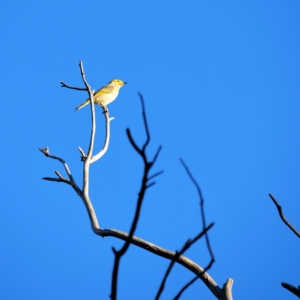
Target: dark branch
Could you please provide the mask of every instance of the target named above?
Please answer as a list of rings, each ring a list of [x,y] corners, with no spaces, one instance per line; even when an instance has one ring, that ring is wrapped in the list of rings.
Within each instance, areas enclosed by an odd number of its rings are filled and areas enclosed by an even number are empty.
[[[83,91],[87,91],[87,88],[83,88],[73,87],[68,85],[62,81],[60,81],[61,85],[61,87],[65,87],[70,89]]]
[[[280,216],[280,217],[287,226],[300,238],[300,234],[286,219],[283,214],[282,209],[282,208],[278,203],[272,194],[269,194],[270,197],[274,203],[277,208],[278,212]]]
[[[135,212],[131,227],[129,233],[128,237],[125,242],[123,246],[120,250],[114,252],[115,258],[112,276],[111,299],[114,300],[117,298],[117,288],[118,272],[121,259],[128,249],[132,241],[134,233],[137,227],[138,222],[140,215],[142,204],[145,196],[146,190],[150,187],[156,183],[154,182],[148,184],[149,178],[149,174],[150,170],[155,163],[152,161],[148,162],[146,151],[147,146],[150,141],[150,136],[147,122],[146,117],[145,108],[143,98],[141,94],[139,94],[141,100],[142,106],[142,111],[145,129],[147,138],[146,137],[146,141],[141,149],[138,147],[131,134],[130,129],[125,129],[129,140],[134,149],[135,149],[142,158],[144,163],[144,171],[141,186],[138,195],[137,203]],[[159,150],[155,158],[156,159],[160,150]]]
[[[198,278],[198,276],[195,277],[186,284],[178,293],[173,299],[174,300],[178,300],[186,289],[195,282]]]
[[[300,286],[297,288],[289,284],[283,282],[281,283],[282,287],[283,287],[288,290],[299,298],[300,298]]]
[[[162,174],[164,171],[159,171],[161,172],[158,172],[154,174],[149,177],[148,176],[148,180],[150,180]]]
[[[185,244],[180,251],[175,254],[174,258],[170,263],[168,268],[162,281],[159,289],[155,298],[157,300],[158,300],[160,296],[164,289],[165,283],[177,259],[186,251],[197,241],[204,235],[206,235],[207,231],[215,224],[213,223],[211,223],[207,228],[203,229],[203,231],[197,235],[194,239],[190,240],[190,238]]]
[[[136,144],[132,137],[131,132],[129,128],[126,129],[127,136],[131,144],[136,151],[141,155],[142,155],[142,152]]]
[[[155,163],[162,148],[162,146],[159,146],[159,147],[153,159],[153,165]]]
[[[138,93],[139,96],[141,101],[142,109],[142,113],[144,124],[145,129],[147,138],[144,145],[143,146],[142,151],[146,151],[145,150],[150,141],[150,136],[147,120],[145,110],[144,100],[142,94],[140,93]]]
[[[184,167],[188,175],[194,184],[198,192],[199,198],[200,198],[200,202],[202,221],[203,229],[203,231],[206,226],[205,214],[204,209],[204,200],[201,189],[199,185],[192,175],[190,171],[185,163],[181,158],[180,161]],[[214,261],[214,256],[211,247],[209,239],[208,234],[205,234],[205,236],[207,247],[209,251],[212,261]]]

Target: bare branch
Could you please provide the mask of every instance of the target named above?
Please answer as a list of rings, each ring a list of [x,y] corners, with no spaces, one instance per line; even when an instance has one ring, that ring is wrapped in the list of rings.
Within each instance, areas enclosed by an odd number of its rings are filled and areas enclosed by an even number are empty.
[[[136,144],[132,137],[131,132],[129,128],[126,129],[127,136],[131,144],[136,151],[141,155],[142,152],[141,151],[137,145]]]
[[[162,174],[164,171],[160,171],[148,177],[148,181]]]
[[[270,193],[269,195],[272,200],[274,203],[277,209],[280,216],[280,217],[287,226],[300,238],[300,234],[286,219],[283,214],[282,209],[282,208],[278,203],[272,194]]]
[[[53,159],[60,161],[63,165],[67,173],[69,178],[72,183],[75,183],[74,179],[68,166],[66,162],[61,158],[57,156],[52,155],[51,156],[50,151],[48,147],[45,147],[45,149],[41,148],[39,148],[40,151],[46,155],[44,156],[46,156]]]
[[[141,150],[136,143],[132,137],[129,129],[126,129],[127,135],[132,146],[139,154],[142,158],[144,163],[144,171],[141,186],[138,195],[137,203],[135,212],[131,227],[129,233],[128,237],[125,242],[123,246],[120,250],[114,252],[115,256],[115,259],[112,276],[111,299],[115,300],[117,296],[117,288],[118,272],[121,258],[125,254],[129,247],[132,242],[133,236],[137,226],[140,214],[143,201],[145,196],[146,190],[150,187],[156,183],[154,182],[148,184],[149,178],[149,173],[154,163],[153,161],[149,162],[148,161],[146,153],[146,148],[150,141],[150,136],[147,122],[146,117],[145,108],[143,98],[141,94],[139,94],[142,105],[142,111],[145,129],[147,138]],[[157,158],[158,154],[154,157]]]
[[[168,268],[162,281],[156,296],[155,299],[158,300],[160,296],[164,289],[165,283],[177,259],[187,250],[197,241],[204,235],[205,235],[210,228],[215,224],[213,222],[193,239],[191,240],[189,239],[178,253],[176,250],[175,254],[176,253],[173,259],[170,263]]]
[[[104,106],[102,106],[104,115],[105,115],[106,127],[106,136],[103,148],[100,151],[100,152],[91,158],[91,163],[93,163],[100,159],[106,152],[107,151],[110,139],[110,122],[115,118],[110,118],[109,115],[108,109]]]
[[[59,178],[45,177],[41,178],[44,180],[57,182],[61,182],[63,181]]]
[[[156,182],[153,182],[149,183],[147,186],[146,184],[146,189],[150,188],[151,187],[156,184]]]
[[[95,111],[94,104],[94,96],[93,98],[94,93],[91,88],[89,84],[87,82],[84,71],[82,61],[80,61],[79,64],[80,69],[81,73],[82,79],[85,85],[89,95],[91,110],[92,125],[90,141],[89,148],[87,156],[87,158],[91,159],[94,144],[94,140],[96,129]]]
[[[159,147],[154,157],[152,163],[153,161],[153,165],[155,163],[162,148],[162,146],[159,146]]]
[[[210,290],[216,297],[216,298],[221,299],[223,292],[222,290],[208,273],[203,271],[206,269],[204,269],[196,263],[185,256],[181,255],[181,256],[175,259],[175,261],[196,275]],[[144,240],[133,235],[131,239],[131,244],[132,244],[156,255],[162,257],[166,259],[173,260],[176,253]],[[114,237],[126,241],[129,239],[129,234],[115,229],[94,229],[94,233],[102,237]]]
[[[287,283],[282,282],[281,284],[282,286],[283,287],[288,290],[299,298],[300,298],[300,286],[297,288]]]
[[[68,85],[62,81],[60,81],[61,85],[61,87],[65,87],[71,89],[83,91],[87,91],[87,88],[83,88],[73,87]]]
[[[194,184],[198,192],[198,193],[200,200],[200,204],[202,220],[203,229],[203,231],[206,226],[205,214],[204,209],[204,198],[203,198],[201,189],[199,185],[192,175],[190,171],[185,163],[181,158],[180,161],[185,169],[188,175]],[[214,256],[211,247],[209,239],[208,234],[205,234],[206,243],[211,257],[211,259],[214,263]]]
[[[198,276],[195,277],[186,284],[178,293],[173,299],[174,300],[178,300],[181,296],[186,289],[187,291],[187,288],[193,284],[198,278]]]

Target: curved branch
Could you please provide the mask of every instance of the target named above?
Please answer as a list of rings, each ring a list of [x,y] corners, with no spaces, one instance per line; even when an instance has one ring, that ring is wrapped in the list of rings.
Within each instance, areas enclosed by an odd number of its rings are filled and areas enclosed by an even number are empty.
[[[110,139],[110,123],[113,119],[114,118],[110,118],[109,115],[108,109],[105,107],[101,107],[103,108],[103,112],[105,116],[106,126],[106,136],[103,148],[102,149],[99,153],[91,157],[91,163],[93,163],[100,159],[106,152],[107,151]]]
[[[213,279],[207,272],[203,273],[204,269],[193,261],[186,257],[182,255],[174,260],[175,261],[199,277],[203,282],[218,299],[223,294],[222,290]],[[166,249],[158,246],[154,244],[142,239],[132,235],[131,241],[131,245],[132,244],[161,257],[171,260],[173,260],[176,254],[175,252]],[[129,234],[115,229],[94,229],[94,233],[102,237],[114,237],[122,240],[127,241],[129,237]],[[212,224],[205,229],[208,230]]]

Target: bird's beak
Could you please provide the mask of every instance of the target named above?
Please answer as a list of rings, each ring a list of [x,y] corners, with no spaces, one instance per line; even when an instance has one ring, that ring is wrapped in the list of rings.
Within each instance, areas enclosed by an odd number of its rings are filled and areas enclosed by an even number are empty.
[[[124,84],[127,84],[127,82],[124,82]]]

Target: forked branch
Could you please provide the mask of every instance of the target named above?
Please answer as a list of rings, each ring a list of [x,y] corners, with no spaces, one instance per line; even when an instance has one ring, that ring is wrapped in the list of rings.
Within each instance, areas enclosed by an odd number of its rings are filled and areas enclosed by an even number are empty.
[[[150,135],[145,112],[143,98],[141,94],[140,95],[142,106],[143,119],[146,133],[146,141],[140,149],[133,138],[129,129],[126,130],[130,142],[133,147],[141,157],[144,163],[144,172],[140,190],[138,196],[136,210],[130,230],[129,234],[115,229],[100,229],[96,215],[89,196],[89,165],[101,158],[105,153],[108,147],[110,134],[110,121],[112,120],[109,116],[107,108],[103,107],[106,123],[106,136],[103,148],[99,153],[94,156],[92,155],[93,151],[96,125],[93,93],[85,78],[82,62],[79,63],[80,70],[83,81],[86,87],[82,88],[72,87],[61,81],[62,87],[71,89],[88,91],[91,102],[91,115],[92,121],[91,136],[87,155],[79,146],[81,158],[84,163],[83,171],[83,185],[82,190],[78,187],[66,162],[61,158],[57,156],[51,155],[48,147],[39,149],[47,157],[60,161],[63,165],[68,176],[68,178],[63,177],[58,171],[55,171],[57,178],[48,177],[44,177],[45,180],[59,182],[70,184],[82,200],[86,208],[91,224],[92,229],[94,233],[102,237],[106,237],[111,236],[122,240],[125,242],[122,248],[118,251],[114,250],[115,254],[115,260],[112,283],[112,291],[111,295],[112,299],[116,299],[117,285],[117,279],[120,260],[128,249],[130,244],[135,245],[154,254],[165,258],[180,264],[192,272],[205,283],[217,298],[222,299],[232,299],[230,298],[221,298],[225,286],[229,286],[230,281],[227,282],[221,290],[215,282],[204,269],[188,258],[182,255],[178,256],[176,253],[163,248],[144,240],[134,236],[135,231],[137,226],[144,197],[147,189],[156,183],[154,181],[150,181],[162,173],[162,171],[151,175],[149,174],[152,167],[156,161],[161,150],[161,147],[158,148],[152,160],[149,161],[146,154],[146,149],[150,141]],[[212,225],[204,228],[203,235]]]
[[[113,271],[112,276],[111,299],[114,300],[117,298],[117,292],[118,272],[121,259],[128,249],[131,243],[133,243],[133,236],[137,226],[142,206],[146,191],[148,188],[155,184],[155,182],[149,183],[149,180],[162,173],[162,172],[157,173],[149,177],[149,173],[157,158],[161,149],[161,145],[158,149],[152,161],[148,161],[146,153],[146,148],[150,141],[150,136],[145,111],[143,96],[139,94],[142,106],[142,112],[145,130],[146,132],[146,140],[141,148],[138,147],[131,134],[130,129],[127,129],[126,132],[130,142],[133,147],[141,157],[144,163],[144,170],[140,190],[138,196],[136,208],[134,216],[129,233],[128,237],[121,249],[117,251],[113,247],[113,251],[115,256]]]

